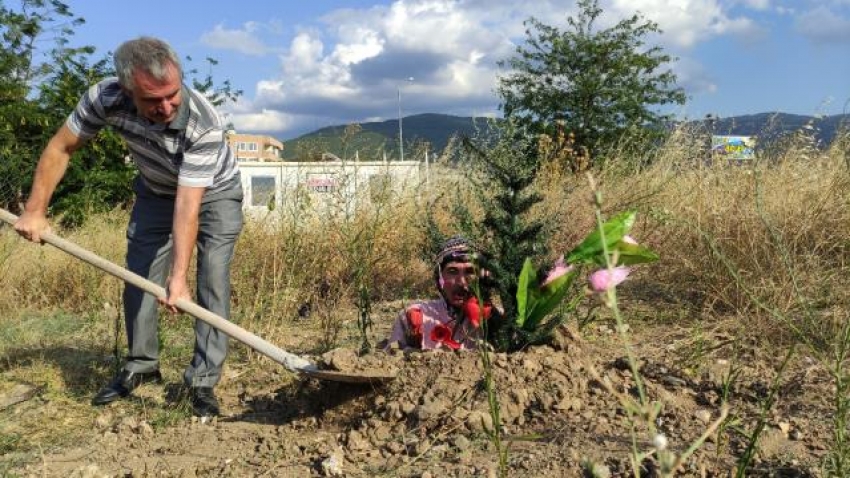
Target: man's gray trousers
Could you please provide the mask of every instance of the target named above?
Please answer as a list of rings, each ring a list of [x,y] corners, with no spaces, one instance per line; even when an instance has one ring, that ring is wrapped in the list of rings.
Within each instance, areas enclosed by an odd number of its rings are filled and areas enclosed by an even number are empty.
[[[243,225],[241,184],[238,174],[226,189],[204,195],[200,210],[197,243],[197,304],[229,320],[230,314],[230,268],[236,241]],[[138,177],[135,183],[136,198],[127,232],[128,248],[126,261],[129,270],[163,286],[171,268],[174,198],[153,194]],[[124,291],[125,322],[128,339],[128,356],[124,369],[138,373],[151,371],[159,367],[158,317],[159,311],[157,300],[137,287],[127,284]],[[194,329],[195,341],[193,357],[183,376],[185,384],[192,387],[214,387],[219,380],[227,351],[228,336],[196,318]]]

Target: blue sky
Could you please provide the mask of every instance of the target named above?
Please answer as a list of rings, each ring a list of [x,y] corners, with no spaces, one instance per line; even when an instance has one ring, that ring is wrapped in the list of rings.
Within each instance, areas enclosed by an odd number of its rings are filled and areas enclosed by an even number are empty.
[[[212,74],[218,80],[228,79],[245,93],[237,104],[223,108],[238,131],[269,133],[286,140],[323,126],[397,118],[399,102],[404,116],[432,112],[470,116],[498,116],[498,98],[493,94],[501,71],[496,62],[510,56],[525,37],[522,21],[531,16],[562,29],[568,16],[576,12],[575,1],[543,0],[371,0],[344,1],[214,0],[148,0],[142,3],[81,0],[69,2],[73,13],[87,20],[76,32],[72,43],[93,45],[104,55],[126,39],[142,35],[158,36],[170,42],[181,56],[192,56],[194,66],[206,69],[203,59],[210,56],[219,61]],[[807,115],[838,114],[850,107],[850,0],[599,0],[604,12],[601,26],[609,26],[637,12],[658,24],[664,34],[650,40],[678,59],[671,66],[689,97],[687,104],[672,111],[682,119],[700,118],[710,113],[724,117],[774,111]]]

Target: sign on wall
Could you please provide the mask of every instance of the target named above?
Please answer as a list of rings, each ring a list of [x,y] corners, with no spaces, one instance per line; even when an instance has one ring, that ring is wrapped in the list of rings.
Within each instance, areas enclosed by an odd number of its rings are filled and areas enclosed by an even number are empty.
[[[714,135],[712,138],[712,144],[711,149],[713,157],[721,159],[738,160],[750,160],[755,159],[755,155],[756,137],[752,136],[720,135]]]
[[[335,173],[308,173],[305,182],[306,187],[316,192],[325,193],[334,192],[337,188],[338,184]]]

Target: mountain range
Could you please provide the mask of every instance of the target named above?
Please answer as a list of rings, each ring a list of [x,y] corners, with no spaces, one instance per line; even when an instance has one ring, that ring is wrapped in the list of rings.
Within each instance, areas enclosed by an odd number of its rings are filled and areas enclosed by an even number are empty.
[[[399,150],[399,121],[396,119],[379,122],[367,122],[354,125],[340,125],[325,127],[284,142],[283,159],[288,160],[315,157],[324,152],[329,152],[340,157],[352,157],[355,151],[360,155],[383,156],[384,152],[389,160],[396,160],[404,152]],[[427,145],[429,151],[438,153],[444,149],[453,136],[462,135],[473,135],[477,129],[485,128],[490,119],[428,113],[402,117],[401,130],[404,147],[410,153]]]
[[[325,127],[284,142],[283,160],[306,159],[319,159],[327,153],[340,157],[349,158],[354,156],[385,157],[393,161],[403,155],[407,158],[425,146],[433,153],[440,153],[454,136],[461,135],[472,136],[478,131],[486,128],[491,119],[455,116],[431,113],[402,117],[401,126],[404,149],[399,149],[399,120],[391,120]],[[829,145],[839,130],[850,125],[850,114],[827,116],[811,116],[772,112],[721,118],[712,117],[686,122],[692,126],[700,126],[718,135],[756,136],[760,145],[764,145],[791,132],[805,128],[810,129],[820,145]]]

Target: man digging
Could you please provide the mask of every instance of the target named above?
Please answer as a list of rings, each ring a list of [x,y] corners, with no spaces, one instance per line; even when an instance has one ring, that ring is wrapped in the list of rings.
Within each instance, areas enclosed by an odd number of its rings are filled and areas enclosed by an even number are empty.
[[[168,44],[156,38],[143,37],[122,43],[113,55],[117,78],[108,78],[90,87],[61,128],[52,137],[41,154],[25,210],[14,226],[19,235],[37,243],[48,230],[47,212],[51,196],[64,175],[72,154],[108,124],[124,138],[139,173],[133,185],[136,196],[127,231],[127,269],[166,288],[167,297],[159,302],[174,314],[178,300],[192,300],[187,277],[193,250],[197,247],[197,304],[227,319],[230,311],[230,265],[236,241],[242,229],[242,189],[236,160],[225,138],[225,123],[203,94],[184,85],[180,59]],[[142,383],[160,381],[157,299],[127,283],[123,297],[129,352],[121,372],[92,399],[93,405],[104,405],[125,397]],[[195,352],[182,377],[190,392],[194,414],[203,418],[221,413],[213,389],[220,379],[229,337],[201,320],[195,320]]]

